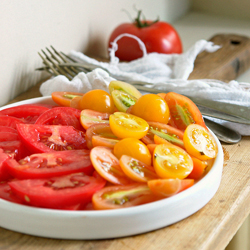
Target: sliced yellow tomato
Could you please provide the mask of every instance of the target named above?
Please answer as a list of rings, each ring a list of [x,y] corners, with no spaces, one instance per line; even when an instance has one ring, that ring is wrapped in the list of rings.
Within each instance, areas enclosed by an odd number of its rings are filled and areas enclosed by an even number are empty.
[[[193,163],[192,159],[188,153],[186,151],[179,147],[174,145],[166,144],[160,144],[155,148],[154,153],[153,163],[156,173],[162,178],[176,178],[183,179],[187,177],[191,172],[193,168]]]
[[[143,162],[136,159],[130,156],[126,155],[122,155],[122,156],[119,161],[121,167],[124,173],[131,179],[137,182],[146,182],[149,180],[155,179],[159,178],[154,169],[152,166],[148,165]]]
[[[194,180],[192,179],[182,179],[184,180],[178,179],[155,179],[157,180],[152,180],[148,181],[148,185],[151,191],[156,195],[167,197],[172,196],[194,185]]]
[[[208,160],[214,158],[215,158],[218,152],[218,147],[216,142],[214,138],[208,130],[202,126],[197,124],[191,124],[185,129],[183,140],[186,151],[191,155],[201,160]]]
[[[95,169],[103,178],[112,183],[121,185],[130,184],[132,180],[128,178],[124,173],[121,168],[119,164],[119,160],[112,154],[112,150],[111,149],[107,147],[97,146],[92,149],[90,153],[90,157],[92,164]]]
[[[114,147],[113,154],[119,159],[120,159],[122,155],[128,155],[143,162],[148,165],[151,165],[151,155],[149,150],[145,144],[138,139],[134,138],[127,138],[120,140]]]
[[[118,110],[122,112],[126,112],[128,108],[136,103],[137,99],[134,97],[130,95],[119,90],[113,90],[111,94],[114,101],[115,106]]]
[[[99,146],[103,146],[108,147],[112,149],[114,148],[114,146],[121,140],[105,137],[97,135],[93,135],[95,136],[92,136],[92,146],[94,147]]]
[[[110,115],[109,120],[110,126],[113,133],[119,138],[129,138],[127,137],[140,139],[146,135],[149,128],[149,126],[147,122],[141,118],[133,115],[121,112],[114,112],[116,113]]]

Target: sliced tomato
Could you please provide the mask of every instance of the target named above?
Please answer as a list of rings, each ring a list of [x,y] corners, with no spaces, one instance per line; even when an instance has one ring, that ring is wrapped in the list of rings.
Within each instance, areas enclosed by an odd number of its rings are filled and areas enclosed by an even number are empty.
[[[160,144],[155,148],[154,153],[153,165],[158,176],[164,179],[167,178],[167,179],[176,178],[183,179],[187,177],[191,172],[193,168],[193,163],[192,159],[188,153],[186,151],[179,147],[174,145],[166,144]]]
[[[36,119],[43,113],[48,110],[49,110],[49,108],[45,106],[32,104],[23,104],[25,105],[20,105],[13,107],[1,110],[0,113],[0,115],[6,115],[14,117],[21,119],[26,123],[35,123]]]
[[[88,175],[92,174],[94,169],[90,160],[89,154],[89,150],[68,150],[66,151],[58,151],[46,153],[36,154],[31,155],[26,157],[18,162],[14,159],[10,159],[4,162],[4,166],[7,172],[11,174],[14,177],[20,179],[31,179],[48,178],[58,176],[65,175],[78,172],[82,172]]]
[[[197,124],[190,124],[186,129],[184,133],[184,137],[183,139],[185,147],[185,148],[190,155],[195,157],[201,160],[208,160],[216,157],[216,156],[218,152],[218,147],[216,142],[214,138],[208,130],[201,126]]]
[[[24,122],[23,120],[15,117],[4,115],[0,115],[0,126],[4,126],[14,128],[12,129],[16,129],[16,125],[19,124],[23,124]]]
[[[113,149],[116,144],[120,141],[119,139],[115,139],[103,137],[101,136],[95,135],[93,136],[92,137],[92,143],[93,147],[99,146],[103,146],[108,147],[112,149]]]
[[[106,187],[95,193],[92,198],[92,201],[94,209],[98,210],[107,209],[117,209],[131,207],[144,204],[158,200],[159,198],[152,193],[146,184],[134,184],[132,185],[118,186],[114,186]]]
[[[112,131],[109,124],[99,123],[98,123],[90,126],[86,131],[86,138],[87,146],[89,149],[93,148],[94,144],[93,146],[92,140],[93,136],[97,135],[104,138],[117,139],[117,138]]]
[[[121,167],[124,173],[131,179],[137,182],[146,182],[149,180],[155,179],[159,178],[154,169],[152,166],[148,165],[143,162],[136,159],[130,156],[124,155],[123,154],[119,161]]]
[[[80,115],[81,111],[77,109],[69,107],[55,107],[55,108],[48,110],[41,115],[39,117],[36,121],[35,124],[46,125],[61,125],[72,126],[77,129],[81,131],[82,127],[80,123]]]
[[[23,202],[20,198],[13,194],[13,193],[7,181],[1,181],[0,184],[0,198],[5,200],[20,204],[25,204],[25,202]]]
[[[93,194],[105,186],[106,181],[97,174],[93,176],[88,176],[83,173],[75,173],[73,174],[45,179],[37,179],[17,180],[9,182],[12,192],[17,196],[24,202],[30,205],[40,207],[58,209],[65,207],[73,206],[79,204],[83,205],[88,203],[91,199]]]
[[[96,124],[102,123],[108,124],[109,122],[109,118],[110,114],[108,113],[103,113],[87,109],[81,110],[80,121],[83,127],[87,130],[91,125]]]
[[[141,118],[131,114],[120,112],[115,112],[114,114],[110,115],[109,120],[110,126],[113,133],[119,138],[129,138],[127,137],[140,139],[146,135],[149,128],[149,126],[147,122]]]
[[[178,129],[179,129],[184,131],[188,125],[193,124],[198,124],[206,128],[206,126],[201,113],[195,103],[187,97],[174,92],[170,92],[166,94],[165,99],[169,107],[172,121]]]
[[[17,130],[13,128],[5,126],[0,126],[0,132],[3,133],[7,132],[16,133],[17,135]]]
[[[168,141],[176,145],[184,147],[183,143],[182,138],[183,140],[183,131],[180,130],[167,124],[162,123],[158,122],[148,122],[149,126],[149,130],[146,136],[142,138],[142,141],[147,144],[150,144],[155,143],[154,140],[154,135],[158,135],[159,137],[163,138]]]
[[[121,112],[126,112],[128,108],[136,103],[137,99],[138,98],[132,97],[134,96],[127,94],[129,93],[124,93],[123,91],[117,90],[113,90],[111,94],[114,101],[115,107]]]
[[[187,178],[192,179],[199,180],[203,175],[207,166],[208,166],[208,162],[206,161],[202,161],[194,157],[191,157],[193,161],[193,169],[191,173],[187,176]]]
[[[165,197],[169,197],[181,192],[182,191],[194,185],[194,180],[192,179],[182,179],[184,180],[176,179],[157,179],[155,180],[150,180],[148,181],[148,185],[151,191],[156,195]]]
[[[109,148],[105,147],[97,146],[99,147],[95,147],[91,150],[90,155],[91,161],[96,171],[104,178],[108,181],[114,184],[124,185],[127,184],[131,183],[131,181],[124,173],[121,168],[119,164],[119,161]]]
[[[138,139],[134,138],[127,138],[120,140],[114,147],[113,152],[115,156],[119,159],[120,159],[122,155],[127,155],[139,160],[143,162],[148,165],[151,165],[151,155],[146,145]]]
[[[3,151],[6,154],[11,158],[19,160],[20,159],[28,154],[30,154],[29,153],[20,140],[16,140],[18,141],[6,141],[0,142],[0,147]]]
[[[5,181],[11,178],[11,176],[7,171],[4,166],[4,162],[10,158],[7,154],[4,153],[3,149],[0,149],[0,182]]]
[[[84,95],[83,93],[73,92],[62,91],[52,92],[51,96],[54,102],[61,106],[70,107],[71,105],[71,101],[76,97],[82,97]]]
[[[85,137],[85,133],[79,130],[76,130],[73,126],[51,125],[25,124],[19,124],[17,127],[18,132],[21,140],[31,153],[40,153],[58,151],[64,150],[83,149],[87,149]]]

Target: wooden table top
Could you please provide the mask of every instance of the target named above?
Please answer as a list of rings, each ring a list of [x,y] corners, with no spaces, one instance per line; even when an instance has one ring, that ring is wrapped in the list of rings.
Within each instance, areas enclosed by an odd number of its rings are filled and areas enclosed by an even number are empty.
[[[73,250],[80,249],[85,250],[89,249],[102,250],[132,249],[141,250],[155,249],[159,250],[164,249],[184,250],[182,249],[193,250],[223,250],[235,234],[250,212],[250,166],[249,168],[250,156],[249,152],[250,144],[250,137],[243,137],[240,143],[231,145],[222,144],[224,152],[224,165],[221,183],[217,192],[208,204],[191,216],[173,225],[154,231],[140,235],[116,239],[102,240],[65,240],[51,239],[36,237],[14,232],[0,228],[0,249],[36,250],[43,249],[48,249]],[[40,96],[39,85],[36,85],[26,92],[14,99],[13,102]]]

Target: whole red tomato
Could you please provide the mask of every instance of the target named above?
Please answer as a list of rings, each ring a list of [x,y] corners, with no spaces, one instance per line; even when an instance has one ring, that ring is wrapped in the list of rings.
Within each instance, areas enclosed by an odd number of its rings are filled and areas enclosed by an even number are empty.
[[[140,19],[141,11],[138,11],[138,15],[133,23],[124,23],[118,26],[112,33],[109,40],[109,49],[112,45],[111,44],[117,36],[126,33],[134,35],[141,39],[145,46],[148,54],[149,53],[155,52],[167,54],[178,53],[182,53],[182,43],[180,38],[176,30],[169,24],[165,22],[156,20],[156,21],[143,20],[142,22]],[[123,37],[117,41],[118,49],[115,54],[120,60],[125,61],[129,61],[134,60],[143,56],[143,53],[139,46],[138,42],[134,39],[129,37]]]

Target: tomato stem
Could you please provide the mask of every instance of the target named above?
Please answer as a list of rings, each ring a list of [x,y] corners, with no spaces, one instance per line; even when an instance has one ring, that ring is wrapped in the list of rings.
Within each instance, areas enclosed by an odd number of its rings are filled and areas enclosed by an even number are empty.
[[[155,21],[149,22],[148,23],[145,19],[142,23],[141,18],[142,11],[140,10],[138,10],[137,18],[135,18],[135,25],[139,28],[149,27],[150,26],[155,23],[159,21],[159,16]]]

